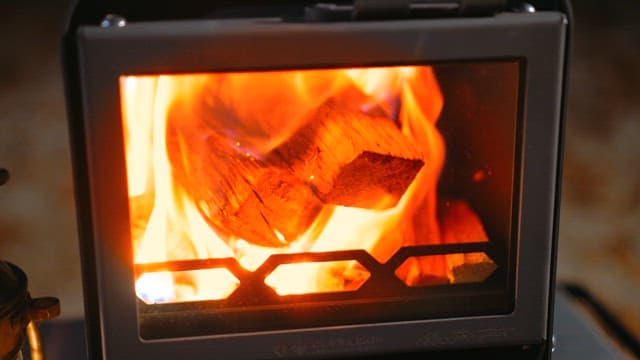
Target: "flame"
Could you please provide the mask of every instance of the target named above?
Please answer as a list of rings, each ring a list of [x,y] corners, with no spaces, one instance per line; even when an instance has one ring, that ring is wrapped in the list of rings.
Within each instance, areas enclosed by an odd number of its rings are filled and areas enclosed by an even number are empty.
[[[234,257],[246,269],[254,271],[272,254],[364,249],[381,262],[386,262],[400,246],[441,243],[440,232],[436,214],[437,197],[436,186],[445,156],[445,144],[435,125],[443,106],[443,99],[433,69],[428,66],[399,67],[173,75],[123,76],[120,83],[128,184],[132,241],[136,264],[177,260]],[[205,219],[220,210],[198,201],[188,183],[175,178],[177,163],[195,166],[193,157],[169,152],[169,141],[175,141],[177,149],[185,149],[199,141],[210,141],[193,125],[192,138],[180,134],[169,140],[168,118],[177,111],[184,124],[192,124],[195,115],[186,110],[202,106],[216,122],[210,126],[212,135],[226,140],[220,152],[244,156],[247,166],[262,168],[266,158],[306,126],[312,113],[329,100],[337,101],[350,110],[386,118],[394,122],[407,141],[417,145],[420,158],[424,164],[395,206],[389,208],[390,198],[375,194],[379,205],[367,209],[327,204],[312,212],[310,225],[293,239],[285,238],[283,229],[271,228],[273,234],[284,246],[267,246],[225,231]],[[226,298],[238,285],[238,280],[221,272],[183,273],[159,272],[141,274],[136,281],[137,296],[148,303]],[[363,275],[355,261],[345,262],[304,264],[299,271],[278,271],[269,275],[268,282],[280,295],[349,290],[348,282]],[[450,271],[444,256],[431,256],[404,266],[398,275],[409,285],[417,283],[424,274],[447,275]],[[207,193],[233,191],[223,178],[220,184],[212,183]],[[299,182],[311,190],[320,174],[311,174]],[[185,296],[181,290],[187,285],[195,289]],[[214,164],[210,167],[227,166],[233,170],[234,163]]]
[[[279,266],[265,278],[265,283],[273,288],[280,295],[304,294],[315,293],[329,292],[352,291],[356,290],[370,277],[370,273],[365,269],[356,261],[344,260],[346,261],[312,262],[285,264]],[[306,281],[299,281],[302,279],[306,279]]]
[[[168,109],[167,104],[173,100],[177,93],[186,96],[196,89],[203,79],[198,78],[176,79],[166,76],[158,77],[128,77],[123,80],[121,85],[125,91],[123,98],[128,100],[122,109],[133,109],[138,104],[146,105],[150,111],[133,113],[138,117],[128,117],[132,112],[126,111],[125,119],[129,119],[125,132],[125,144],[137,143],[137,147],[127,147],[127,162],[138,160],[143,161],[128,167],[136,170],[127,173],[129,179],[136,175],[140,167],[150,169],[152,180],[151,187],[147,187],[149,194],[139,194],[135,180],[129,180],[130,217],[134,226],[142,227],[142,231],[133,227],[132,234],[135,252],[135,263],[145,263],[164,262],[168,260],[233,256],[222,239],[215,234],[201,217],[198,211],[181,188],[176,186],[172,179],[166,144],[166,118]],[[155,303],[175,299],[177,290],[173,274],[166,272],[142,274],[136,282],[137,295],[143,300]],[[223,274],[209,271],[192,275],[202,284],[218,284],[216,291],[206,291],[211,299],[227,297],[235,288],[237,280],[229,279]],[[151,151],[143,153],[147,156],[136,156],[135,151],[143,146],[147,145]],[[145,124],[149,132],[142,134],[134,130],[141,126],[136,123]],[[132,134],[140,134],[140,139],[133,140]],[[144,218],[150,209],[150,215],[146,224]],[[128,97],[129,91],[133,91],[134,96]],[[203,296],[195,295],[191,298],[200,298]]]

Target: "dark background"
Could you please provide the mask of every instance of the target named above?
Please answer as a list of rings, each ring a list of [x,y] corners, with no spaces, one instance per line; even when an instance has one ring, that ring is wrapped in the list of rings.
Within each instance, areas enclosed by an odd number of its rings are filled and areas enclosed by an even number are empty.
[[[575,0],[576,27],[570,89],[569,116],[567,131],[563,202],[561,213],[560,246],[558,275],[561,282],[572,281],[586,286],[640,338],[640,188],[640,2],[636,0],[603,1],[593,0]],[[0,167],[11,169],[12,179],[0,189],[0,257],[22,266],[29,275],[34,296],[52,295],[62,299],[63,317],[76,318],[82,315],[81,285],[69,152],[60,64],[59,43],[67,5],[65,0],[35,1],[0,0]]]

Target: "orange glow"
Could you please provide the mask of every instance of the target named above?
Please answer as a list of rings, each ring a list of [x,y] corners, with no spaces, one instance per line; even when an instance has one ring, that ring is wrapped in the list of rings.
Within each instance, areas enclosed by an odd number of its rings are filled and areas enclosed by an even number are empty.
[[[254,271],[272,254],[363,249],[383,264],[402,246],[443,243],[438,219],[436,186],[445,157],[445,144],[435,125],[444,104],[443,98],[431,66],[346,69],[138,76],[122,76],[121,81],[123,132],[126,150],[132,242],[136,264],[194,259],[235,258],[246,269]],[[362,134],[362,129],[353,130],[354,137],[362,136],[362,140],[347,139],[347,150],[358,154],[357,146],[372,143],[379,157],[334,158],[363,167],[372,167],[394,161],[403,177],[411,180],[406,187],[390,182],[384,187],[365,190],[366,201],[360,207],[340,205],[341,198],[324,199],[318,192],[324,181],[335,187],[330,171],[344,172],[347,167],[335,165],[336,170],[323,170],[333,166],[331,154],[320,163],[313,154],[297,169],[287,150],[318,122],[318,110],[324,107],[332,114],[352,114],[358,119],[371,119],[388,127],[401,138],[407,156],[384,151],[382,141],[369,141],[373,134]],[[238,285],[238,279],[216,272],[192,272],[141,273],[136,282],[138,296],[148,303],[227,298]],[[297,270],[285,270],[293,265],[282,265],[268,276],[267,283],[280,294],[349,291],[358,288],[368,277],[354,260],[322,263],[296,264]],[[447,278],[452,271],[444,255],[414,258],[395,273],[408,284],[420,283],[420,277],[436,275]],[[348,173],[342,177],[358,186],[371,186],[367,181],[361,182]],[[363,280],[355,288],[353,278]]]
[[[410,257],[396,270],[396,274],[406,285],[415,287],[420,286],[429,286],[450,284],[482,282],[494,272],[497,267],[494,261],[483,252],[474,252],[472,253],[458,253],[443,255],[438,255]],[[412,270],[417,268],[415,264],[424,261],[430,260],[444,262],[447,269],[446,274],[436,273],[411,274]],[[410,276],[404,276],[407,272]]]
[[[166,271],[145,273],[140,276],[136,282],[136,292],[139,298],[149,304],[160,303],[170,303],[178,300],[183,302],[188,301],[211,300],[215,300],[227,298],[239,285],[239,280],[232,275],[229,271],[225,269],[216,268],[199,270],[170,272]]]
[[[315,262],[284,264],[279,266],[270,274],[265,279],[265,283],[273,288],[280,295],[304,294],[330,292],[353,291],[357,290],[370,277],[370,273],[365,269],[356,261],[333,261],[331,262]]]

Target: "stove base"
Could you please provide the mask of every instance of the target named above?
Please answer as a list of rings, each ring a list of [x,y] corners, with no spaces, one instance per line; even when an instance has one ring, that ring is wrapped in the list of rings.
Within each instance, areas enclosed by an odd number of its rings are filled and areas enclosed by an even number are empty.
[[[556,298],[555,325],[555,334],[557,341],[556,349],[553,353],[553,360],[596,359],[622,359],[623,355],[608,338],[604,337],[604,332],[569,298],[565,292],[559,289]],[[44,341],[44,352],[48,360],[86,360],[87,358],[83,350],[86,343],[84,337],[84,323],[79,320],[62,320],[43,323],[41,329]],[[518,359],[544,359],[545,353],[544,345],[524,347],[510,347],[490,349],[477,349],[458,351],[445,351],[429,354],[429,359],[450,359],[452,355],[459,356],[453,358],[462,358],[467,355],[471,358],[479,358]],[[357,358],[352,360],[367,359],[375,360],[398,359],[398,354],[373,357]],[[420,354],[406,354],[401,358],[410,359],[424,359],[424,353]],[[25,360],[31,359],[26,348],[25,350]]]

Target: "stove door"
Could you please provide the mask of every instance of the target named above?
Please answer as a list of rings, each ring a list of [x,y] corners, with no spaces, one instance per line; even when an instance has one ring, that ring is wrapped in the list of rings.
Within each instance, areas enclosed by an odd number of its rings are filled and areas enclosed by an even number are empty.
[[[559,131],[565,20],[558,12],[532,14],[504,14],[483,18],[316,24],[268,20],[210,20],[132,23],[122,28],[81,27],[77,32],[83,112],[81,121],[72,122],[80,195],[88,317],[97,330],[90,340],[94,352],[106,358],[166,358],[189,352],[247,359],[312,356],[343,356],[380,352],[541,343],[546,337]]]

